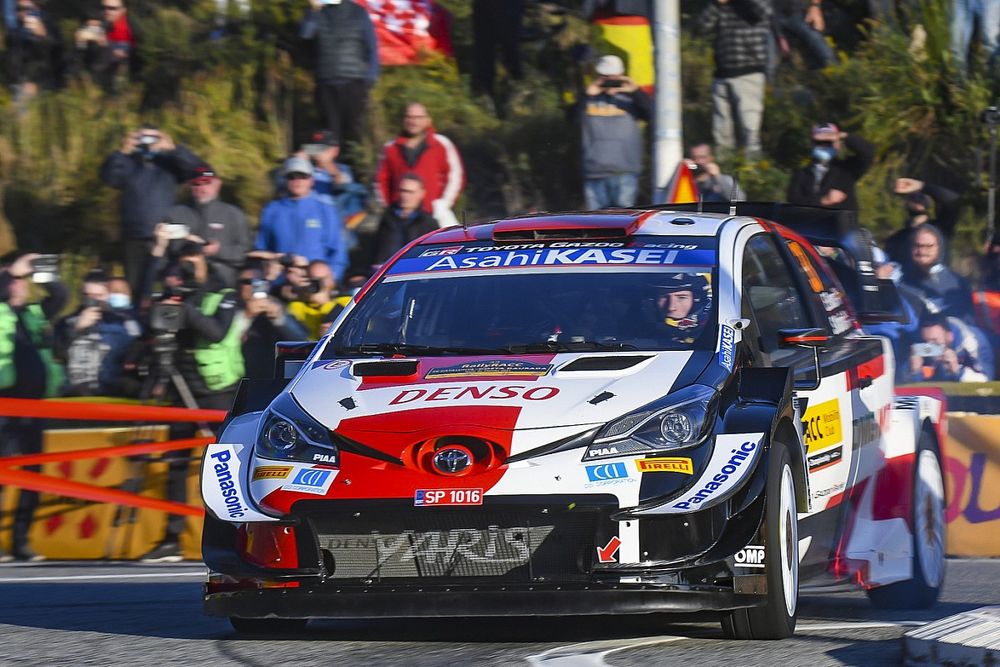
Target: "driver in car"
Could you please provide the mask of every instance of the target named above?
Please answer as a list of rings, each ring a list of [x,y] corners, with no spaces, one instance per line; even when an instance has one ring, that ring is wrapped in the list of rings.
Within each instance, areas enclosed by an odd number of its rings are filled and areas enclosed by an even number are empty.
[[[656,286],[656,303],[659,316],[663,325],[667,327],[668,334],[674,342],[689,344],[694,342],[704,327],[711,304],[711,288],[706,278],[698,274],[676,273],[668,276],[666,280]]]

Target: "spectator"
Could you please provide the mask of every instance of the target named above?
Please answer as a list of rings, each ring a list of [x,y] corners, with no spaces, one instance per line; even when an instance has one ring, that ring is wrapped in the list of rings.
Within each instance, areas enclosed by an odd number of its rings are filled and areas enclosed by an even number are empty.
[[[237,272],[251,246],[251,233],[244,213],[239,207],[220,201],[219,196],[222,185],[221,179],[210,166],[202,164],[195,168],[189,182],[193,203],[173,207],[167,217],[172,223],[187,224],[190,234],[205,242],[204,251],[214,272],[229,286],[235,285]]]
[[[794,172],[789,184],[787,200],[793,204],[857,210],[858,206],[856,194],[856,182],[866,173],[874,158],[874,147],[859,136],[842,132],[835,124],[827,123],[812,127],[812,164]],[[845,157],[838,157],[844,148],[850,153]]]
[[[761,151],[760,131],[764,109],[765,75],[768,63],[768,47],[772,9],[771,0],[711,0],[698,19],[698,30],[714,36],[714,55],[715,69],[712,87],[713,109],[713,135],[715,147],[721,152],[731,152],[739,146],[744,148],[748,159],[756,159]]]
[[[180,289],[170,291],[160,303],[154,304],[151,314],[151,326],[156,329],[157,309],[179,307],[182,313],[182,325],[175,334],[176,346],[173,363],[199,408],[225,410],[231,407],[238,384],[244,373],[240,328],[234,317],[242,307],[238,295],[214,275],[200,244],[187,241],[178,251],[178,272],[183,282]],[[186,523],[184,515],[169,515],[164,539],[141,559],[147,562],[173,562],[183,559],[178,541]],[[190,452],[182,449],[169,464],[166,494],[169,500],[184,503],[187,499],[186,486]],[[171,438],[193,437],[192,428],[172,429]],[[181,405],[183,397],[174,385],[170,393],[171,402]],[[167,239],[161,233],[153,250],[165,251]]]
[[[307,334],[311,340],[318,340],[332,321],[329,316],[342,310],[350,300],[349,296],[334,297],[335,281],[331,268],[324,261],[314,260],[309,265],[306,280],[295,286],[297,294],[296,300],[289,304],[288,311],[306,330]]]
[[[141,67],[137,46],[140,40],[140,32],[135,21],[130,18],[123,0],[101,0],[102,16],[91,16],[75,34],[75,42],[84,67],[107,92],[119,92],[123,87],[120,81],[136,78]]]
[[[108,304],[114,311],[122,313],[129,316],[134,315],[135,311],[131,298],[131,290],[129,284],[124,278],[115,276],[109,279],[108,284],[109,295],[108,296]]]
[[[239,275],[239,295],[245,307],[235,316],[236,325],[242,333],[242,350],[246,377],[264,379],[273,377],[275,343],[285,340],[305,340],[308,334],[299,322],[289,315],[284,304],[270,295],[270,284],[260,267],[243,268]]]
[[[285,162],[284,169],[288,195],[269,203],[262,212],[255,248],[275,255],[288,254],[300,255],[310,260],[323,260],[332,268],[335,278],[339,280],[348,266],[348,257],[340,215],[335,206],[319,199],[313,191],[314,182],[312,164],[304,158],[294,157]]]
[[[415,239],[438,228],[437,224],[433,217],[422,208],[425,190],[422,180],[414,174],[406,174],[400,180],[398,191],[398,200],[384,210],[377,229],[371,251],[369,264],[374,267],[383,263],[405,245]]]
[[[719,202],[742,201],[747,197],[732,175],[721,173],[721,169],[716,162],[710,145],[705,142],[691,146],[689,150],[689,158],[694,166],[692,170],[701,200],[707,202]]]
[[[474,67],[472,82],[473,92],[495,98],[496,55],[497,47],[501,50],[503,63],[510,79],[520,80],[523,76],[519,44],[521,37],[521,27],[524,10],[524,0],[473,0],[472,12],[473,29]]]
[[[954,0],[950,3],[952,9],[950,26],[952,59],[959,77],[965,77],[967,73],[967,60],[974,27],[978,25],[980,40],[988,58],[988,64],[991,69],[995,63],[1000,42],[1000,0]]]
[[[908,365],[909,375],[906,381],[913,382],[935,381],[940,382],[987,382],[994,378],[993,353],[984,335],[976,328],[956,318],[937,315],[926,317],[920,324],[921,342],[912,346]]]
[[[185,147],[175,144],[169,135],[150,125],[145,125],[137,131],[128,133],[123,139],[121,148],[106,159],[100,169],[101,180],[107,185],[122,190],[121,215],[125,277],[133,291],[133,299],[138,300],[144,264],[153,244],[154,226],[165,218],[175,202],[177,186],[202,161]]]
[[[303,144],[295,156],[309,159],[313,163],[314,192],[320,200],[336,205],[346,228],[353,229],[365,214],[368,196],[368,191],[365,186],[355,181],[353,172],[347,163],[339,162],[340,147],[332,132],[328,130],[318,130],[312,134],[310,143]],[[277,190],[282,194],[288,194],[280,168],[277,172],[279,181]]]
[[[352,1],[330,0],[310,0],[312,7],[301,26],[301,37],[314,41],[316,46],[315,91],[316,101],[324,127],[328,128],[340,145],[361,142],[363,127],[369,93],[379,74],[378,46],[373,25],[366,9]]]
[[[945,241],[940,231],[928,222],[915,227],[912,232],[910,261],[904,265],[902,282],[916,290],[924,300],[930,313],[954,317],[972,322],[973,314],[971,288],[967,281],[945,265]]]
[[[6,55],[9,81],[13,84],[16,99],[26,100],[35,96],[39,90],[53,88],[59,83],[62,61],[62,45],[58,29],[41,10],[38,3],[33,0],[16,0],[16,24],[7,32]]]
[[[453,142],[433,129],[432,120],[425,107],[418,103],[407,104],[403,118],[401,135],[384,146],[377,176],[380,197],[385,204],[397,201],[400,180],[404,174],[411,173],[418,175],[423,181],[426,191],[423,209],[432,214],[440,227],[457,225],[458,221],[452,209],[465,186],[465,175],[462,160]]]
[[[825,24],[821,0],[778,0],[775,4],[775,25],[779,32],[779,40],[782,54],[790,53],[789,42],[794,43],[801,51],[808,67],[812,69],[821,69],[836,63],[836,55],[824,36]]]
[[[72,314],[60,321],[56,328],[55,349],[66,365],[67,384],[63,394],[75,396],[123,395],[122,374],[125,357],[130,345],[141,333],[138,322],[125,312],[113,309],[109,302],[110,293],[107,277],[100,271],[94,271],[83,278],[81,306]]]
[[[588,85],[580,111],[582,132],[582,162],[585,204],[588,209],[593,210],[611,207],[630,207],[635,205],[644,150],[639,120],[650,120],[651,100],[626,74],[623,61],[616,55],[606,55],[599,58],[595,65],[596,78]]]
[[[48,295],[39,303],[28,303],[28,279],[33,277],[32,262],[39,256],[29,254],[21,256],[0,273],[0,397],[36,399],[57,395],[63,379],[62,370],[53,359],[51,321],[66,304],[67,290],[58,279],[41,285]],[[35,419],[0,415],[0,456],[36,454],[42,451],[42,432],[40,422]],[[19,495],[13,515],[10,555],[0,552],[0,561],[35,561],[44,559],[28,545],[28,534],[38,502],[38,492],[23,490]],[[38,472],[39,466],[23,466],[27,471]]]
[[[903,196],[907,214],[903,227],[889,236],[883,245],[887,254],[892,261],[902,266],[909,261],[912,229],[921,224],[930,223],[940,230],[945,238],[950,241],[953,236],[958,213],[959,195],[946,188],[910,178],[900,178],[895,181],[894,192]],[[929,213],[932,200],[935,208],[936,218],[932,219]]]

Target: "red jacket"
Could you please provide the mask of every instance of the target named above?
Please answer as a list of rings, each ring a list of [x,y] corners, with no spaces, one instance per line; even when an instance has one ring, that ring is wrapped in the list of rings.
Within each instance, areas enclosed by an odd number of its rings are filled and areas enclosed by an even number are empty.
[[[408,138],[401,136],[385,144],[377,173],[378,189],[384,203],[391,204],[397,201],[399,182],[402,176],[411,173],[420,176],[424,183],[426,191],[423,207],[425,211],[432,212],[432,202],[439,199],[443,200],[449,209],[453,207],[465,184],[465,174],[461,158],[453,142],[445,136],[436,133],[431,128],[427,133],[425,141],[426,145],[413,165],[407,164],[402,148]]]

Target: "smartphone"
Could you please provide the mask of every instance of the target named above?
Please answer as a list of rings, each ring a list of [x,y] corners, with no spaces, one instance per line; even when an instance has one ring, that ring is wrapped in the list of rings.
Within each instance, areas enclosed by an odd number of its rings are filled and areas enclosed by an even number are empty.
[[[911,346],[911,354],[915,356],[919,356],[926,359],[933,359],[941,357],[945,349],[943,345],[932,343],[916,343]]]
[[[261,279],[254,279],[251,284],[252,298],[259,299],[267,298],[270,290],[270,285],[269,281]]]
[[[44,254],[38,256],[32,260],[32,281],[38,284],[50,283],[59,279],[59,256],[54,254]]]
[[[190,234],[190,230],[188,224],[178,223],[166,223],[167,232],[169,240],[178,240],[186,238]]]

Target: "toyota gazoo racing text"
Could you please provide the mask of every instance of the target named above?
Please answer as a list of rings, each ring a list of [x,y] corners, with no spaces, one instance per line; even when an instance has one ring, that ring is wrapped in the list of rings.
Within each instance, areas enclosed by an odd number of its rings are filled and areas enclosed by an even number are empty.
[[[248,632],[297,628],[311,618],[636,613],[715,610],[731,638],[782,638],[794,633],[799,590],[861,586],[879,606],[927,606],[935,601],[944,577],[942,450],[943,404],[930,396],[897,394],[889,339],[866,334],[868,324],[891,325],[898,299],[891,284],[875,279],[866,237],[851,220],[809,209],[743,204],[732,214],[683,209],[541,215],[436,231],[400,250],[358,294],[319,343],[280,344],[275,380],[244,380],[223,431],[203,458],[202,491],[207,510],[202,552],[210,570],[204,608]]]

